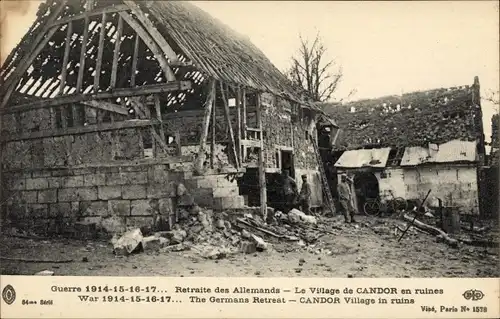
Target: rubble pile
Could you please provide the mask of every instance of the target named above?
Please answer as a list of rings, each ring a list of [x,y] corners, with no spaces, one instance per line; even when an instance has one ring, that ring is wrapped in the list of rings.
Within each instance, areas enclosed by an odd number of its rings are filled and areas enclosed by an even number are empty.
[[[243,253],[248,254],[271,250],[274,244],[283,243],[291,243],[295,249],[302,247],[313,247],[321,236],[331,232],[321,225],[316,217],[307,215],[295,208],[287,214],[268,208],[268,214],[269,220],[266,224],[259,215],[259,209],[255,210],[223,212],[215,212],[209,209],[204,209],[195,204],[178,208],[176,218],[177,222],[170,230],[152,231],[145,228],[129,230],[120,236],[115,236],[112,240],[115,255],[124,256],[139,252],[168,252],[189,250],[206,259],[220,259],[234,254]]]

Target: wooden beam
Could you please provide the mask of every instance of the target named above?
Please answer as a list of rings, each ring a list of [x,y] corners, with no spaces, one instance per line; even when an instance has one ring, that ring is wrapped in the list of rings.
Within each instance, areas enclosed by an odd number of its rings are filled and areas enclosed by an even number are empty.
[[[61,73],[61,81],[60,83],[58,95],[62,95],[65,87],[66,85],[67,67],[69,62],[69,57],[71,46],[71,37],[73,33],[73,24],[70,20],[67,25],[67,30],[65,44],[65,48],[62,66]]]
[[[13,106],[6,109],[3,109],[1,114],[7,114],[27,111],[35,109],[44,108],[54,106],[81,102],[86,101],[105,99],[112,99],[120,97],[126,97],[146,95],[158,93],[187,90],[191,89],[192,85],[191,81],[175,81],[175,82],[150,85],[140,87],[130,88],[116,89],[112,91],[87,94],[74,94],[46,99],[41,99],[25,104]]]
[[[29,132],[22,134],[6,134],[0,138],[1,143],[6,142],[22,140],[37,139],[70,135],[75,135],[96,132],[119,130],[121,129],[132,128],[146,127],[154,125],[159,125],[159,122],[155,120],[128,120],[119,122],[109,123],[93,124],[85,126],[75,127],[71,127],[55,130],[46,130],[34,132]]]
[[[83,35],[81,46],[80,54],[79,67],[76,86],[76,92],[79,93],[81,92],[83,83],[83,77],[85,70],[86,55],[88,38],[89,17],[87,15],[84,20],[85,20],[84,24]]]
[[[50,26],[51,27],[67,23],[69,22],[78,20],[83,19],[87,16],[92,16],[99,15],[104,13],[108,13],[109,14],[129,10],[129,8],[125,5],[113,5],[115,6],[106,7],[97,9],[72,16],[63,18],[49,24]]]
[[[55,33],[58,31],[59,27],[54,27],[45,34],[46,36],[37,46],[34,50],[30,52],[29,56],[23,64],[18,65],[14,72],[15,74],[11,75],[8,80],[12,80],[4,95],[0,108],[3,110],[16,86],[20,76],[26,71],[33,61],[43,49]],[[6,88],[9,84],[6,84]]]
[[[151,51],[153,53],[166,77],[167,81],[175,81],[175,75],[169,65],[165,57],[165,53],[161,49],[146,30],[129,14],[125,12],[120,12],[120,16],[134,29]]]
[[[112,68],[110,83],[110,87],[113,89],[116,85],[117,72],[119,55],[120,53],[121,40],[123,29],[123,19],[121,15],[119,15],[118,22],[117,32],[115,44],[113,57]]]
[[[135,2],[136,1],[127,1],[127,0],[123,2],[129,6],[132,11],[137,18],[143,25],[152,38],[159,46],[171,62],[175,63],[179,62],[177,55],[175,52],[158,30],[155,27],[151,21]]]
[[[140,38],[138,34],[136,34],[134,46],[134,50],[132,60],[132,68],[131,72],[130,85],[131,87],[135,87],[136,83],[136,75],[138,60],[138,56],[140,44]]]
[[[262,130],[263,128],[261,110],[261,98],[259,93],[257,93],[257,109],[256,107],[258,125],[261,130],[260,139],[260,146],[258,150],[258,165],[259,177],[260,199],[260,208],[261,214],[265,222],[267,223],[267,194],[266,179],[265,170],[264,147]]]
[[[111,103],[104,101],[93,100],[89,101],[81,102],[81,104],[95,108],[99,110],[106,111],[114,113],[122,114],[123,115],[128,115],[128,110],[125,108],[119,105]]]
[[[216,95],[215,94],[214,98],[212,114],[212,120],[211,143],[210,148],[211,152],[210,161],[210,165],[211,169],[214,169],[215,161],[215,154],[216,134],[216,117],[217,105],[216,100],[217,102]]]
[[[94,78],[94,86],[93,90],[94,92],[98,92],[100,85],[100,80],[102,65],[102,60],[104,49],[104,43],[106,32],[106,13],[102,13],[101,24],[101,26],[99,38],[98,50],[96,62],[96,66]]]
[[[242,132],[241,126],[242,128],[241,117],[241,89],[238,85],[238,87],[236,90],[236,105],[237,125],[237,154],[239,163],[243,163],[242,158],[241,143],[242,137],[241,130]]]
[[[205,149],[208,135],[208,131],[210,122],[210,117],[215,99],[216,93],[216,80],[212,78],[209,83],[209,90],[207,98],[204,106],[205,108],[202,126],[202,135],[200,139],[200,145],[198,153],[198,156],[196,160],[195,170],[200,174],[203,172],[203,164],[205,160]]]
[[[224,92],[224,86],[221,81],[220,84],[220,88],[222,97],[224,104],[224,111],[226,119],[228,126],[230,138],[230,145],[233,152],[233,155],[235,159],[235,164],[236,168],[240,168],[236,147],[235,139],[230,116],[230,112],[227,98]]]

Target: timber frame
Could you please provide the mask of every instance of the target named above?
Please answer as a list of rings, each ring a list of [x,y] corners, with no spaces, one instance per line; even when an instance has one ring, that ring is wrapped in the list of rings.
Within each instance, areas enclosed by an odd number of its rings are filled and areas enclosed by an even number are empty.
[[[210,169],[214,169],[217,127],[221,124],[216,114],[221,113],[227,128],[230,163],[239,171],[244,170],[249,149],[257,150],[261,209],[264,216],[267,212],[263,117],[262,112],[262,94],[269,93],[289,101],[298,115],[306,108],[316,115],[320,111],[298,96],[282,74],[250,44],[238,37],[239,46],[231,47],[231,42],[223,40],[212,47],[199,32],[205,28],[211,28],[210,35],[220,32],[221,27],[198,9],[188,3],[168,2],[47,0],[45,7],[40,7],[37,19],[21,44],[7,58],[0,72],[0,126],[2,151],[28,141],[40,144],[47,143],[46,139],[130,129],[136,129],[141,150],[152,148],[153,158],[182,155],[180,133],[170,129],[165,119],[172,115],[171,109],[193,105],[204,106],[204,110],[198,153],[194,161],[197,174],[206,174],[208,160]],[[256,122],[250,125],[246,119],[250,106],[255,114]],[[2,184],[2,170],[7,163],[7,157],[2,155],[0,169],[0,184]],[[69,166],[75,165],[73,157],[67,154]],[[32,119],[37,123],[26,127],[26,119]],[[232,112],[236,114],[236,128],[232,124]],[[206,21],[206,26],[198,25],[197,21]],[[250,95],[254,97],[252,105],[248,105]],[[228,100],[234,98],[235,104],[230,106]],[[5,200],[0,190],[0,201]],[[211,155],[207,160],[206,151]],[[191,15],[181,15],[185,11]]]

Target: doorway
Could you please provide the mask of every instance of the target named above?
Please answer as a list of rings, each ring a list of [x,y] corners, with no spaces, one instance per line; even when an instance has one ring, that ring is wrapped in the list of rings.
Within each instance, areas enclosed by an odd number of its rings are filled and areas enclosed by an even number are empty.
[[[292,151],[287,151],[281,150],[281,167],[282,171],[287,170],[289,171],[291,178],[295,178],[294,160],[294,156]]]
[[[363,211],[363,207],[365,203],[368,199],[375,199],[379,197],[379,185],[378,180],[374,174],[370,172],[357,172],[354,177],[354,191],[356,204],[359,212]]]

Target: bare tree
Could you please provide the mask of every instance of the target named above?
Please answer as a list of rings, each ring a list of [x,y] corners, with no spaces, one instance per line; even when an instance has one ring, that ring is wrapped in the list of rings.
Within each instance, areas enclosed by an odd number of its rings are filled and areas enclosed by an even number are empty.
[[[343,77],[342,67],[337,65],[335,60],[327,60],[326,56],[327,50],[319,34],[317,34],[316,38],[311,42],[299,35],[300,44],[297,56],[292,56],[290,69],[285,72],[296,88],[304,93],[308,99],[317,102],[323,102],[331,100],[334,92],[336,91]]]

